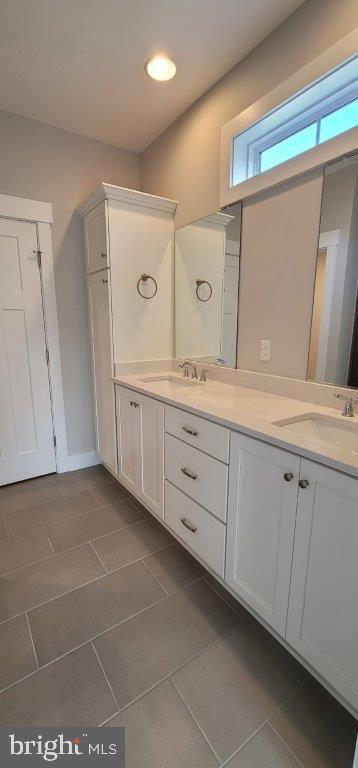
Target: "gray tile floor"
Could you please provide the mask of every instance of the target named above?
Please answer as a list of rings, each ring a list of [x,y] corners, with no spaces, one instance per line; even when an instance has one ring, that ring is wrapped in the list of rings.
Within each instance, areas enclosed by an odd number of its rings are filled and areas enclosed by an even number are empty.
[[[126,726],[127,768],[295,768],[352,768],[356,722],[293,658],[214,580],[101,466],[61,475],[44,477],[0,489],[0,726],[122,725]]]

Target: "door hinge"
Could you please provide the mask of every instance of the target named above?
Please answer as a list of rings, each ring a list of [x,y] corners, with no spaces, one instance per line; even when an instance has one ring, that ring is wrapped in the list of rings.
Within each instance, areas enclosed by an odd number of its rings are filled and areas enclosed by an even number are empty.
[[[38,267],[41,268],[41,263],[42,251],[40,250],[33,250],[34,254],[36,254],[38,263]]]
[[[53,437],[53,442],[55,449],[57,445],[57,443],[56,437],[54,434]]]
[[[49,366],[50,363],[49,352],[48,348],[46,346],[46,357],[47,365]]]

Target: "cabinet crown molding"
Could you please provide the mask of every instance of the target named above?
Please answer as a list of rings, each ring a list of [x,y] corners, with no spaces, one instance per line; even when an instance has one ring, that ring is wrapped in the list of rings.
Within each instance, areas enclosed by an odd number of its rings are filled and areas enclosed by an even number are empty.
[[[170,213],[174,215],[177,205],[177,201],[172,200],[143,192],[102,182],[92,194],[86,200],[78,210],[81,216],[83,217],[99,204],[107,199],[144,207],[149,208],[166,213]]]

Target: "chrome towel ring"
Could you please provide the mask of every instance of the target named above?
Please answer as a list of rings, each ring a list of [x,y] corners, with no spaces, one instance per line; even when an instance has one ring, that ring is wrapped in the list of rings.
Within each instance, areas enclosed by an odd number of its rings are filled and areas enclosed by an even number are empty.
[[[212,295],[212,287],[209,281],[205,280],[197,279],[196,282],[196,293],[197,297],[200,301],[205,302],[209,301]],[[205,285],[208,286],[209,290],[209,295],[205,298],[204,298],[199,295],[199,291],[200,287]]]
[[[149,299],[153,298],[156,294],[158,290],[157,280],[156,282],[155,278],[148,274],[142,274],[137,283],[137,290],[140,296],[145,299]],[[141,290],[140,286],[142,282],[147,283],[148,280],[151,280],[154,284],[154,292],[149,296],[144,295]]]

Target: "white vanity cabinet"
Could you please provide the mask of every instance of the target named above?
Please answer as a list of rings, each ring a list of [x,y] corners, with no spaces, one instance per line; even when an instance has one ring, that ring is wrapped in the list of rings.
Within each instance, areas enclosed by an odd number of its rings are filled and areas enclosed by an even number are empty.
[[[299,491],[286,640],[323,678],[349,702],[354,709],[358,711],[358,480],[310,461],[302,460],[300,477],[310,483]]]
[[[97,454],[109,470],[116,473],[116,433],[113,378],[116,366],[145,360],[160,359],[171,359],[173,354],[173,305],[174,227],[175,201],[103,183],[81,207],[80,212],[84,220],[85,253],[89,304],[90,333],[92,352],[93,390]],[[127,488],[141,485],[143,499],[148,496],[152,508],[158,515],[162,505],[157,489],[151,487],[150,473],[156,474],[152,468],[141,480],[126,475]],[[146,435],[146,413],[143,408],[143,430]],[[126,471],[130,472],[130,465],[126,464]]]
[[[86,215],[84,223],[85,246],[86,260],[86,270],[88,274],[109,267],[108,219],[107,212],[107,202],[104,200]]]
[[[232,432],[230,466],[225,581],[248,606],[271,627],[356,711],[358,705],[358,480],[255,439]]]
[[[128,389],[116,385],[117,438],[118,460],[118,479],[160,518],[164,519],[163,498],[164,473],[163,469],[164,453],[164,406],[161,402]]]
[[[110,305],[110,276],[108,270],[102,270],[89,276],[87,283],[88,289],[88,295],[93,382],[96,449],[97,454],[102,461],[114,474],[117,470],[117,463],[114,391],[112,376],[113,365],[112,358]]]
[[[290,583],[290,576],[294,538],[300,459],[292,454],[252,438],[231,432],[231,443],[226,565],[225,579],[232,589],[272,627],[281,635],[285,636]]]

